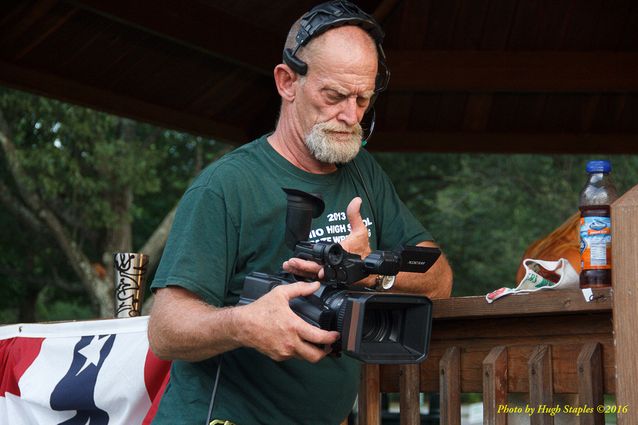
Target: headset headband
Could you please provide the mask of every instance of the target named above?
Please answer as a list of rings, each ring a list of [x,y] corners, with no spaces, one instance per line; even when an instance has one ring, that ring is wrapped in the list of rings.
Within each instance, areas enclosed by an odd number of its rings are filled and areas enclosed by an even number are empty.
[[[297,43],[295,49],[285,48],[283,54],[283,61],[300,75],[306,75],[308,70],[307,64],[296,56],[299,49],[307,44],[314,38],[330,29],[347,25],[359,26],[371,36],[375,42],[377,48],[379,65],[375,85],[375,93],[386,90],[390,74],[385,62],[385,56],[382,46],[384,32],[374,18],[349,1],[342,0],[321,3],[302,16],[299,30],[295,39]]]
[[[296,40],[299,45],[305,45],[312,38],[322,33],[331,28],[346,25],[356,25],[360,26],[370,34],[378,44],[383,43],[384,33],[374,18],[370,15],[364,12],[355,5],[347,1],[341,0],[320,4],[312,9],[301,18],[301,27],[297,35]]]

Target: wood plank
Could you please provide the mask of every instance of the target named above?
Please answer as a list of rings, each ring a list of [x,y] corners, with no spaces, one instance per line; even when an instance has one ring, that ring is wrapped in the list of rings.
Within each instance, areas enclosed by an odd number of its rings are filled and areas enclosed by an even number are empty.
[[[440,395],[441,399],[440,408],[440,423],[446,425],[460,425],[460,416],[461,411],[460,394],[461,390],[460,349],[453,346],[447,348],[439,364],[440,386]]]
[[[507,391],[511,393],[523,393],[529,391],[528,372],[528,360],[533,350],[534,345],[512,345],[516,341],[496,341],[484,347],[479,347],[459,341],[452,340],[443,342],[438,346],[432,345],[430,357],[422,364],[420,388],[420,392],[436,392],[440,386],[440,379],[437,366],[441,359],[446,348],[452,345],[457,346],[462,350],[461,363],[461,375],[463,379],[461,386],[461,392],[476,393],[483,391],[482,360],[488,355],[491,348],[497,345],[509,346]],[[552,351],[554,367],[553,377],[554,393],[578,393],[578,371],[574,360],[579,354],[580,348],[588,340],[584,337],[580,342],[561,345],[555,340],[550,341],[536,340],[536,344],[549,343],[553,345]],[[603,389],[605,394],[615,394],[615,380],[614,350],[613,341],[610,336],[606,342],[602,343],[603,349]],[[393,369],[384,365],[382,369],[382,392],[399,392],[398,369]]]
[[[428,13],[426,25],[421,32],[415,29],[413,31],[424,39],[424,46],[427,50],[437,48],[451,49],[452,45],[451,41],[455,24],[456,17],[461,6],[460,0],[453,0],[449,1],[432,1]]]
[[[393,50],[387,52],[388,64],[392,72],[389,90],[423,91],[436,90],[494,92],[508,91],[525,92],[563,92],[567,91],[588,92],[611,91],[638,91],[638,53],[625,52],[529,51],[462,51],[442,50],[438,51],[408,50]]]
[[[468,324],[466,319],[441,319],[432,333],[431,338],[433,342],[442,339],[470,340],[467,342],[480,346],[500,340],[518,341],[525,345],[524,341],[534,341],[545,338],[560,341],[561,338],[570,339],[574,342],[582,342],[586,338],[610,336],[613,329],[610,312],[597,312],[589,314],[522,316],[509,318],[489,317],[484,319],[474,318],[475,323]],[[584,326],[590,326],[581,330],[578,326],[579,321]]]
[[[601,95],[593,95],[595,96],[590,96],[583,102],[584,106],[582,109],[582,117],[581,119],[582,123],[581,128],[587,132],[590,132],[593,126],[593,123],[597,115],[601,98]]]
[[[153,12],[149,13],[147,6],[138,2],[131,2],[123,0],[74,0],[70,2],[81,8],[117,21],[210,55],[248,67],[254,71],[270,76],[275,65],[281,61],[281,53],[284,40],[276,34],[264,28],[250,27],[249,21],[239,19],[209,3],[193,2],[188,5],[188,14],[184,10],[184,6],[178,2],[162,2],[153,6]],[[236,31],[229,31],[229,28],[240,29]],[[201,17],[211,17],[212,21]],[[258,33],[258,41],[254,38]]]
[[[634,253],[638,252],[638,184],[612,204],[611,211],[613,241],[612,248],[613,267],[612,272],[612,282],[614,290],[613,313],[614,332],[616,347],[616,404],[621,405],[628,405],[630,410],[638,405],[638,367],[636,361],[636,353],[638,353],[638,340],[636,336],[635,327],[638,322],[638,292],[635,285],[638,280],[638,256]],[[618,425],[626,425],[635,422],[635,411],[634,413],[618,415]]]
[[[13,64],[0,60],[0,83],[12,87],[33,92],[39,95],[57,98],[57,99],[147,122],[164,127],[168,127],[200,135],[213,137],[222,142],[243,143],[249,140],[243,129],[218,121],[209,118],[159,105],[112,91],[53,75],[43,71]]]
[[[552,365],[552,359],[551,346],[547,345],[539,345],[534,350],[528,362],[529,370],[529,384],[530,388],[529,393],[530,404],[531,408],[535,409],[535,414],[530,416],[530,421],[531,425],[554,425],[554,416],[546,413],[546,409],[553,408]]]
[[[381,417],[380,376],[380,366],[377,364],[364,364],[361,370],[361,383],[359,392],[358,407],[358,423],[361,425],[380,425]]]
[[[393,12],[399,0],[382,0],[380,4],[376,8],[372,14],[377,21],[382,25],[388,15]]]
[[[68,9],[64,7],[59,7],[63,10],[56,10],[55,14],[50,12],[47,17],[38,23],[38,31],[29,33],[28,37],[25,37],[19,40],[19,45],[16,45],[13,54],[13,59],[18,60],[22,59],[30,52],[42,43],[76,14],[77,9]]]
[[[581,291],[577,289],[569,290],[549,290],[526,294],[513,294],[488,304],[483,296],[455,297],[445,299],[433,300],[433,319],[468,318],[478,317],[483,318],[505,316],[509,317],[537,315],[541,313],[546,314],[564,314],[578,312],[611,312],[613,294],[610,288],[599,290],[594,290],[597,298],[592,302],[586,302]]]
[[[400,421],[401,425],[421,425],[420,415],[419,388],[419,364],[400,365]]]
[[[604,401],[603,394],[603,374],[601,348],[601,343],[590,342],[584,345],[578,357],[577,361],[579,396],[579,406],[583,407],[586,405],[594,409],[593,414],[585,414],[580,417],[580,425],[604,425],[605,421],[604,414],[596,411],[597,406],[603,405]]]
[[[508,371],[507,348],[503,346],[498,346],[493,348],[483,362],[483,410],[484,424],[493,425],[507,425],[507,414],[497,413],[499,406],[507,404],[507,377]]]
[[[54,8],[59,4],[59,0],[38,0],[27,3],[26,1],[20,8],[15,9],[5,17],[0,18],[0,23],[3,23],[0,27],[0,46],[5,47],[13,45],[17,39],[27,32],[37,24],[39,20],[45,16]]]
[[[461,348],[461,373],[463,377],[461,392],[479,392],[483,391],[481,370],[483,360],[493,347],[501,345],[509,347],[508,364],[508,392],[528,392],[527,362],[535,345],[551,344],[555,368],[553,376],[555,393],[578,393],[576,361],[583,344],[590,342],[598,342],[603,346],[604,382],[605,393],[615,394],[615,381],[613,327],[611,320],[611,312],[607,312],[560,315],[539,315],[512,317],[476,318],[469,320],[462,318],[457,319],[447,318],[434,320],[428,358],[421,364],[421,392],[436,391],[439,387],[438,365],[447,347],[454,346]],[[382,367],[383,378],[383,391],[397,392],[399,387],[398,368],[386,374],[387,366]]]
[[[485,130],[489,121],[493,98],[493,96],[489,94],[473,94],[468,97],[465,110],[465,114],[463,124],[463,129],[474,132]]]

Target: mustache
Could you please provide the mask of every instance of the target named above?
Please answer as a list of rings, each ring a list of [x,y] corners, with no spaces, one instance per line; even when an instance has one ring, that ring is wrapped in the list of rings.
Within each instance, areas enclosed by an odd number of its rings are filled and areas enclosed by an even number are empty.
[[[352,126],[349,126],[337,123],[331,123],[328,122],[316,124],[317,129],[330,132],[350,133],[357,136],[362,136],[362,128],[360,124],[356,124]]]

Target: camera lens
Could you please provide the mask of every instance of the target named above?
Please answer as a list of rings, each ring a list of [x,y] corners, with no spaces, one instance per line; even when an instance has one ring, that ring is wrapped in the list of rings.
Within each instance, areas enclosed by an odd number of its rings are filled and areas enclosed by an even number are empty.
[[[389,341],[396,342],[398,339],[400,328],[401,312],[396,310],[373,308],[368,308],[364,317],[362,341],[369,342],[382,342]]]

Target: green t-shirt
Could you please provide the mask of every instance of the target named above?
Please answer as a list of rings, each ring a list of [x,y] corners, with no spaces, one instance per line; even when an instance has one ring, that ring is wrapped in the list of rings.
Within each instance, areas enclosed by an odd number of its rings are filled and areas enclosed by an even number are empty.
[[[368,228],[371,249],[393,249],[402,244],[415,244],[432,238],[399,199],[389,179],[367,151],[362,150],[355,159],[361,177],[350,163],[327,175],[311,174],[296,168],[274,150],[264,136],[231,152],[205,169],[186,192],[180,203],[152,288],[178,285],[196,293],[205,301],[216,306],[235,305],[239,299],[246,274],[255,271],[275,274],[293,253],[285,244],[286,195],[281,188],[291,188],[322,195],[327,207],[321,217],[313,220],[309,240],[340,241],[350,233],[345,209],[355,195],[363,199],[361,214]],[[337,425],[351,410],[357,393],[359,380],[359,362],[347,356],[328,357],[316,364],[294,359],[277,363],[253,349],[241,348],[223,354],[222,364],[212,418],[229,420],[241,425],[266,424]],[[216,374],[218,357],[200,362],[173,361],[169,382],[153,424],[203,424],[207,414]],[[362,177],[373,203],[367,198]],[[179,320],[180,313],[175,311],[175,320]]]

